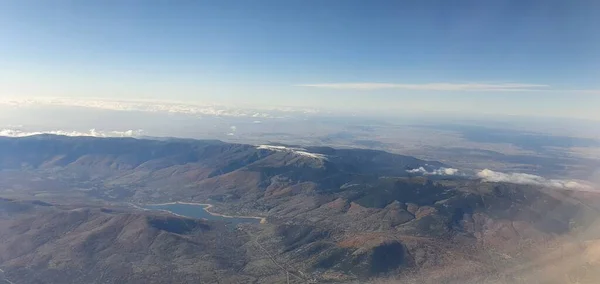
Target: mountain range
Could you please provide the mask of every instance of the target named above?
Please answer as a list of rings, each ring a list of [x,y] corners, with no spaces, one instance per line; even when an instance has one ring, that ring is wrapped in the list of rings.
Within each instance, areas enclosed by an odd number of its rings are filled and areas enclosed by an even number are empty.
[[[444,175],[420,175],[411,170],[423,168],[427,173],[450,167],[443,163],[374,150],[284,145],[257,145],[235,144],[212,140],[71,137],[48,135],[0,139],[0,267],[6,280],[15,283],[171,283],[193,282],[214,283],[376,283],[530,283],[534,279],[540,283],[563,283],[567,278],[580,283],[596,283],[600,261],[600,228],[597,223],[600,207],[600,193],[549,188],[543,186],[487,182],[466,176]],[[158,211],[140,210],[141,205],[168,202],[211,203],[213,212],[233,216],[265,217],[265,224],[243,224],[233,227],[222,222],[189,218]]]

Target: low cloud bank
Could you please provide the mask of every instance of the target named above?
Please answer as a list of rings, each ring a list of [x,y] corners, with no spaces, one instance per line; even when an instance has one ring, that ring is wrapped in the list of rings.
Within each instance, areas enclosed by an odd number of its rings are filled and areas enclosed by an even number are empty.
[[[112,131],[99,131],[91,128],[88,132],[72,131],[56,130],[46,131],[34,131],[32,132],[15,129],[0,129],[0,136],[11,137],[23,137],[44,134],[48,134],[68,136],[79,136],[102,137],[134,137],[141,136],[143,131],[141,130]]]
[[[37,106],[76,107],[118,111],[134,111],[158,113],[168,113],[204,116],[231,117],[243,117],[257,119],[276,118],[287,117],[291,115],[305,115],[319,113],[318,109],[305,108],[275,107],[264,107],[226,106],[207,103],[178,102],[160,101],[134,100],[98,99],[58,98],[16,98],[4,99],[0,98],[0,106],[4,105],[14,107]]]
[[[418,167],[420,168],[410,169],[412,170],[407,170],[408,173],[418,174],[427,175],[446,175],[444,176],[456,175],[459,173],[458,169],[441,167],[441,168],[430,171],[428,171],[423,167]]]
[[[517,184],[536,185],[556,188],[569,189],[592,189],[592,187],[588,185],[576,181],[570,180],[548,179],[543,177],[535,175],[520,173],[505,173],[493,171],[488,169],[484,169],[476,174],[477,177],[482,179],[482,181],[491,182],[504,182]]]
[[[475,176],[485,182],[501,182],[528,185],[534,185],[555,188],[575,190],[593,190],[594,188],[588,184],[572,180],[550,179],[535,175],[522,173],[506,173],[493,171],[488,169],[484,169],[476,173]],[[422,175],[453,176],[464,176],[469,176],[455,168],[448,168],[442,167],[438,169],[428,170],[423,167],[407,170],[408,173]]]

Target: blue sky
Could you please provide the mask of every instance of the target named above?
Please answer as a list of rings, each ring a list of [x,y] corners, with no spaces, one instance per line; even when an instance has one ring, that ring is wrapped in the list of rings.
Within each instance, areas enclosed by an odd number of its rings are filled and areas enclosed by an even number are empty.
[[[45,1],[0,1],[0,96],[37,96],[121,98],[263,104],[341,108],[359,112],[364,109],[408,109],[433,111],[484,112],[579,117],[600,119],[596,109],[600,102],[600,1],[527,1],[356,1],[348,0],[308,1],[228,1]]]

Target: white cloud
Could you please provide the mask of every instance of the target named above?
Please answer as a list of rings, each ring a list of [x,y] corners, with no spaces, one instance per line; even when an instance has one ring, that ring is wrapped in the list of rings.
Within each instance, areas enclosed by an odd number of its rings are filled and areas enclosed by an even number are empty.
[[[279,107],[267,107],[256,109],[249,107],[235,107],[204,103],[173,102],[167,101],[137,100],[92,99],[62,98],[41,98],[0,98],[0,105],[15,107],[34,106],[78,107],[120,111],[133,111],[167,113],[173,113],[206,116],[235,117],[247,117],[255,120],[259,119],[285,117],[289,115],[300,114],[312,114],[320,112],[314,109]]]
[[[143,130],[137,130],[115,131],[99,131],[91,128],[88,132],[72,131],[56,130],[44,131],[24,131],[16,129],[0,129],[0,136],[15,137],[24,137],[28,136],[44,134],[48,134],[68,136],[80,136],[103,137],[136,137],[142,135]]]
[[[458,169],[441,167],[437,169],[431,171],[427,171],[424,167],[418,167],[420,168],[410,169],[412,170],[407,170],[408,173],[418,174],[427,175],[447,175],[445,176],[454,175],[458,175],[459,173]]]
[[[296,86],[334,89],[367,90],[390,89],[396,89],[418,91],[504,91],[539,91],[549,87],[548,85],[538,84],[506,83],[493,84],[485,83],[437,83],[415,84],[374,83],[372,82],[367,82],[363,83],[335,83],[313,84],[302,84]]]
[[[423,174],[427,173],[427,170],[423,167],[418,167],[420,168],[410,169],[412,170],[407,170],[408,173],[416,173]]]
[[[237,128],[236,126],[230,126],[229,128],[230,132],[229,132],[225,135],[231,136],[235,136],[236,134],[235,135]]]
[[[593,187],[576,181],[570,180],[548,179],[540,176],[522,173],[505,173],[493,171],[488,169],[485,169],[477,173],[477,177],[481,178],[483,181],[490,182],[503,182],[519,184],[535,185],[567,189],[585,189],[589,190]]]
[[[433,172],[439,175],[457,175],[458,173],[458,169],[450,168],[441,168]]]

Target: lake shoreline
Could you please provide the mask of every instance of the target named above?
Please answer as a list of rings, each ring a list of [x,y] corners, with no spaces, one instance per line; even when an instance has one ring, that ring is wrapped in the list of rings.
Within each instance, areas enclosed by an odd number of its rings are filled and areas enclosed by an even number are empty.
[[[175,202],[160,203],[152,204],[146,204],[146,206],[159,206],[179,204],[191,205],[204,206],[203,210],[207,212],[207,213],[211,215],[216,216],[227,218],[242,218],[255,219],[260,220],[260,224],[265,224],[267,221],[265,217],[247,216],[242,216],[230,215],[222,214],[210,211],[210,208],[214,208],[214,205],[207,203],[197,203],[189,202],[177,201]],[[191,217],[181,215],[165,209],[152,209],[144,208],[138,205],[132,203],[128,203],[131,205],[139,209],[148,210],[154,210],[165,211],[174,215],[182,217],[190,218]]]

